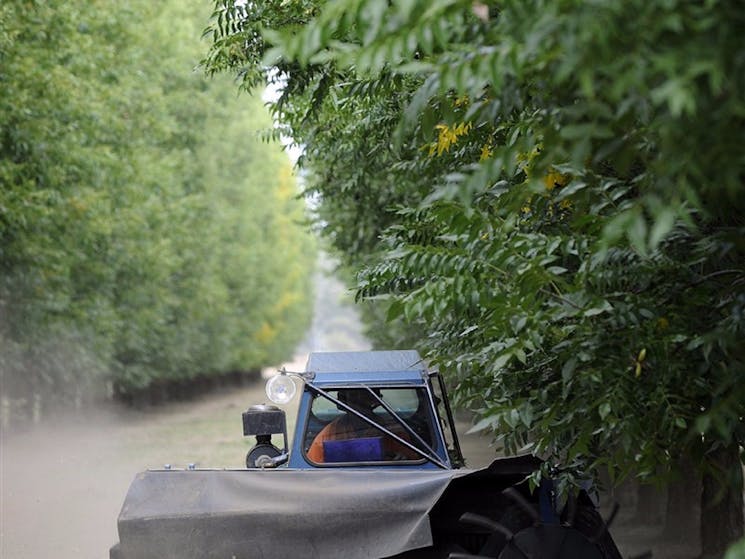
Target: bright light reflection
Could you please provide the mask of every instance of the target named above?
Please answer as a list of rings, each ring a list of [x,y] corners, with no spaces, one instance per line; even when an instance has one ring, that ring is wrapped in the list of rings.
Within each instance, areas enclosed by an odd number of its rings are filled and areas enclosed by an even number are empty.
[[[280,374],[271,378],[267,381],[265,389],[268,399],[274,403],[282,405],[290,402],[296,394],[296,386],[292,378],[285,374]]]

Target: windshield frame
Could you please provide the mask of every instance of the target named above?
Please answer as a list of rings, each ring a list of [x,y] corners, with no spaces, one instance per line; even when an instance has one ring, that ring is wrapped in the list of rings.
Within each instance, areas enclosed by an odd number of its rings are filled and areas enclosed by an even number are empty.
[[[369,465],[380,466],[418,464],[427,461],[443,469],[450,469],[450,465],[442,459],[435,450],[420,437],[405,420],[386,402],[373,389],[402,389],[406,388],[414,390],[425,391],[428,405],[427,413],[433,436],[442,444],[442,437],[436,424],[437,416],[432,409],[432,395],[428,384],[418,385],[405,384],[401,385],[371,385],[364,383],[345,383],[337,385],[321,387],[309,380],[305,381],[306,390],[317,397],[321,397],[333,403],[339,408],[352,414],[391,438],[398,443],[415,452],[422,458],[418,460],[359,462],[323,463],[315,462],[309,459],[305,450],[305,444],[301,444],[301,449],[306,460],[315,466],[324,467],[333,467],[355,465]],[[395,421],[403,427],[407,434],[414,437],[414,440],[424,447],[422,449],[406,440],[379,423],[361,413],[349,405],[330,394],[330,390],[344,390],[346,389],[364,389],[368,391]],[[302,433],[304,442],[307,433],[309,417],[312,412],[312,405],[309,405],[304,422]]]

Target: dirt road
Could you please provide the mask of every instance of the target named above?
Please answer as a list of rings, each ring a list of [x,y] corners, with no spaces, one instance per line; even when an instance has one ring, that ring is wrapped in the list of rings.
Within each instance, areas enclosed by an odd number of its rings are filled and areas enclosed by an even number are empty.
[[[4,559],[29,559],[58,557],[62,559],[107,557],[106,551],[114,536],[116,514],[140,457],[129,455],[121,443],[123,432],[131,428],[127,421],[116,417],[116,413],[97,412],[75,419],[68,419],[20,434],[15,434],[3,439],[2,448],[0,519],[0,556]],[[142,429],[147,429],[145,424],[132,419],[135,424],[140,423]]]

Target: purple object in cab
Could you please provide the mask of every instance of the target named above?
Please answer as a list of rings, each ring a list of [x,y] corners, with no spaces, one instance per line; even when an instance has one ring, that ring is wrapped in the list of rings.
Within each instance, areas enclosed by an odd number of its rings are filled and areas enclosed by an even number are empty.
[[[358,462],[383,461],[383,450],[382,437],[368,437],[362,438],[335,441],[329,440],[323,442],[324,454],[324,462]]]

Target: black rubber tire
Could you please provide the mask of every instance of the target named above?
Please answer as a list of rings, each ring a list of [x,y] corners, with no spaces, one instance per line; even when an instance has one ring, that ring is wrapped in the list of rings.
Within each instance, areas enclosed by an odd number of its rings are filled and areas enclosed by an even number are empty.
[[[604,559],[622,559],[621,555],[612,539],[610,532],[608,530],[602,517],[599,513],[593,506],[580,504],[577,510],[574,521],[574,526],[583,534],[590,539],[593,540],[602,552]]]
[[[594,544],[603,559],[623,559],[605,526],[605,522],[599,513],[592,505],[583,503],[578,506],[575,514],[574,525],[566,527],[567,531],[578,532],[581,537]],[[512,505],[499,517],[498,522],[516,535],[527,530],[531,530],[535,525],[534,518],[519,505]],[[498,558],[502,556],[509,547],[507,539],[500,534],[493,534],[480,551],[479,555]],[[508,552],[504,557],[511,557]]]

